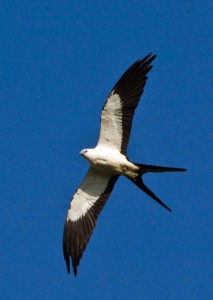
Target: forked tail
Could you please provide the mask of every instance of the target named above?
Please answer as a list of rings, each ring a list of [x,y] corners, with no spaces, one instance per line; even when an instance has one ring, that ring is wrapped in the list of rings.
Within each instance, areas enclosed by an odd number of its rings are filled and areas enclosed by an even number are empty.
[[[145,173],[150,172],[183,172],[187,170],[184,168],[175,168],[171,167],[157,166],[141,164],[133,163],[139,167],[138,176],[133,178],[128,176],[126,177],[130,180],[138,187],[144,192],[161,205],[169,211],[171,212],[171,209],[156,196],[144,183],[142,177]]]

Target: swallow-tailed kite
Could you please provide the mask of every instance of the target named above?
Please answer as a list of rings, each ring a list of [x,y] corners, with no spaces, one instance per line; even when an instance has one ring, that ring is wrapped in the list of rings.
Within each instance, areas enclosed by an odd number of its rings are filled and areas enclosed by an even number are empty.
[[[98,217],[112,191],[115,184],[120,175],[124,175],[144,192],[168,210],[171,211],[169,207],[164,204],[144,183],[142,177],[146,172],[162,172],[185,171],[187,169],[179,168],[174,168],[134,163],[129,161],[126,155],[129,138],[131,130],[134,113],[144,89],[144,87],[148,78],[147,73],[153,68],[151,64],[157,55],[148,54],[144,59],[136,61],[123,75],[111,91],[106,101],[101,114],[100,131],[99,139],[96,147],[92,149],[84,149],[79,153],[90,163],[90,167],[86,176],[74,195],[70,204],[67,215],[64,228],[63,245],[63,250],[68,272],[70,272],[70,258],[71,256],[74,274],[77,275],[77,268],[83,253],[92,234]]]

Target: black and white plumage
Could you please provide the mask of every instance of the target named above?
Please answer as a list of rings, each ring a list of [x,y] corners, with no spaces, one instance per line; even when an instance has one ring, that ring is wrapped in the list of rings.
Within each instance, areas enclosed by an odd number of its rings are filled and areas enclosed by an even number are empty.
[[[144,183],[141,176],[147,172],[185,171],[187,169],[163,167],[132,163],[127,159],[126,154],[134,113],[144,89],[148,77],[146,76],[152,67],[152,63],[156,56],[149,54],[144,59],[136,61],[124,74],[119,80],[110,93],[104,106],[101,115],[100,135],[97,146],[93,149],[84,149],[79,153],[90,162],[90,167],[86,176],[74,195],[70,204],[67,215],[64,228],[63,246],[64,256],[67,266],[68,274],[70,271],[70,258],[71,256],[74,274],[77,275],[77,270],[80,260],[95,227],[96,221],[110,194],[119,176],[124,175],[143,191],[168,210],[170,210]]]

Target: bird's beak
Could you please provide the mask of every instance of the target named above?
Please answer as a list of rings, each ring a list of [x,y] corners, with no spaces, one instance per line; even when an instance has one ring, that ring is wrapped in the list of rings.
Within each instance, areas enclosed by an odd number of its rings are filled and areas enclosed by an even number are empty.
[[[81,155],[83,155],[83,150],[78,153]]]

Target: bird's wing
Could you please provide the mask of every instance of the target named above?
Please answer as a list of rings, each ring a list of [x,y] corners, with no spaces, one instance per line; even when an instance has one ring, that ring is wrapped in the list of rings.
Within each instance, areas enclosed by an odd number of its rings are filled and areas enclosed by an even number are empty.
[[[134,113],[144,89],[144,87],[148,78],[147,75],[152,67],[151,62],[155,59],[156,55],[152,56],[150,53],[144,59],[136,61],[123,75],[116,84],[109,95],[105,104],[102,111],[101,118],[100,134],[98,142],[98,145],[106,145],[113,148],[119,150],[122,154],[126,155],[126,152],[130,134],[132,123]]]
[[[88,242],[93,231],[99,214],[104,206],[119,176],[100,172],[91,167],[90,168],[85,178],[80,186],[74,195],[69,208],[66,219],[64,228],[63,245],[64,257],[66,261],[68,273],[70,272],[70,257],[71,255],[74,274],[77,275],[77,267]]]

